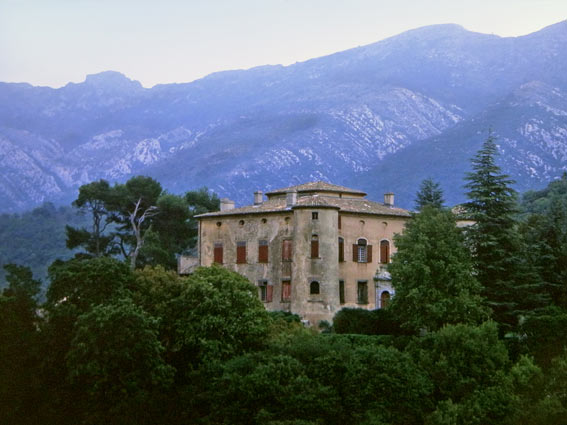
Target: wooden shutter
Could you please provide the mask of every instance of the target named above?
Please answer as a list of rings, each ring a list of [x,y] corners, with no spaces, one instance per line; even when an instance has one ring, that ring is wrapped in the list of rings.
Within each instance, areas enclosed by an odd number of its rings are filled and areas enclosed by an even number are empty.
[[[272,302],[273,292],[273,285],[267,285],[266,290],[266,302]]]
[[[237,245],[237,256],[236,261],[238,264],[242,264],[246,263],[246,242],[238,242]]]
[[[259,241],[258,254],[258,262],[261,263],[267,263],[268,261],[269,254],[268,249],[268,242],[265,240],[261,240]]]
[[[292,257],[292,241],[290,240],[283,240],[282,245],[282,260],[285,261],[291,261]]]
[[[389,241],[384,240],[380,242],[380,262],[383,264],[388,264],[389,260]]]
[[[311,244],[311,258],[319,258],[319,243],[318,239],[312,239]]]
[[[291,297],[291,281],[289,280],[284,280],[282,283],[282,301],[290,301]]]
[[[339,238],[338,249],[338,261],[340,262],[344,262],[344,240],[341,238]]]
[[[352,246],[353,252],[353,262],[358,262],[358,246],[357,244],[353,244]]]
[[[223,262],[223,245],[219,243],[216,243],[214,246],[214,263],[222,264]]]
[[[372,261],[372,247],[373,246],[369,245],[367,247],[367,263],[371,263]]]
[[[341,280],[339,282],[339,293],[340,303],[343,304],[345,303],[345,293],[344,282],[345,281]]]

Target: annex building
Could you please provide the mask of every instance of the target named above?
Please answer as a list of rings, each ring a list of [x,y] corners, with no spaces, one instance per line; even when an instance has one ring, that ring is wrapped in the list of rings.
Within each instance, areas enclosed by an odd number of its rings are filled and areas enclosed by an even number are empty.
[[[393,236],[402,231],[410,213],[406,210],[394,207],[394,194],[385,194],[383,203],[368,200],[364,192],[318,181],[267,192],[265,200],[261,192],[254,192],[254,205],[236,208],[233,201],[221,198],[221,211],[198,215],[199,223],[198,265],[207,266],[218,263],[245,276],[258,287],[258,295],[269,311],[281,310],[295,313],[314,325],[323,320],[331,321],[336,312],[345,306],[372,309],[384,307],[394,293],[385,268],[395,250]],[[180,263],[180,273],[184,269],[183,258]]]

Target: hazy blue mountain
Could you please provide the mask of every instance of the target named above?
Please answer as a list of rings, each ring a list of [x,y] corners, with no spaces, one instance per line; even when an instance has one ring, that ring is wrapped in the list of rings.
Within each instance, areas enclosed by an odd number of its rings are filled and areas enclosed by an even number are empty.
[[[56,89],[0,82],[0,211],[17,211],[49,200],[66,202],[74,198],[79,185],[100,178],[122,181],[135,174],[152,175],[175,193],[205,185],[242,203],[251,203],[253,190],[287,186],[309,180],[322,179],[367,190],[372,198],[379,199],[385,191],[395,191],[399,205],[410,206],[421,180],[429,176],[440,181],[451,204],[463,200],[462,178],[469,160],[485,138],[489,127],[498,135],[503,169],[518,181],[518,189],[536,188],[561,175],[567,164],[567,22],[561,22],[527,36],[510,38],[474,33],[452,24],[419,28],[373,44],[288,66],[264,66],[246,70],[215,73],[191,83],[159,85],[149,89],[115,71],[88,76],[85,82]]]

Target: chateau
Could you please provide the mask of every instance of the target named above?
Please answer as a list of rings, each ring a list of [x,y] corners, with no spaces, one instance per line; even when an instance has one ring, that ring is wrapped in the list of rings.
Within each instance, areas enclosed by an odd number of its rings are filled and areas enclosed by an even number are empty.
[[[198,265],[207,266],[216,263],[245,276],[258,286],[258,295],[268,310],[281,310],[295,313],[314,325],[323,320],[331,321],[336,312],[345,306],[372,309],[384,307],[393,293],[388,274],[385,269],[395,249],[392,236],[401,232],[410,215],[407,210],[394,207],[394,194],[384,194],[384,204],[367,200],[364,192],[323,182],[311,182],[266,193],[267,201],[261,192],[254,192],[254,205],[238,208],[228,199],[221,199],[221,211],[198,215],[199,223]],[[180,273],[185,267],[183,257],[180,262]]]

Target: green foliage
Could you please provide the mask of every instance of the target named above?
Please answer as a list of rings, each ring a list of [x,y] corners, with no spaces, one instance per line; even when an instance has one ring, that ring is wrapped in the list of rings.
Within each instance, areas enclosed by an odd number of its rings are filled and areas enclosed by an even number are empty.
[[[146,234],[146,239],[140,254],[141,256],[140,264],[157,265],[162,265],[172,270],[177,267],[177,263],[175,255],[182,252],[188,246],[191,236],[191,229],[189,221],[190,215],[190,211],[184,199],[180,196],[165,193],[159,197],[156,204],[158,213],[153,219],[151,229]]]
[[[415,205],[416,210],[420,211],[427,206],[439,209],[443,208],[444,202],[443,193],[438,183],[433,181],[431,178],[426,178],[428,179],[423,180],[420,186],[419,190],[416,195]]]
[[[406,333],[401,328],[399,321],[395,318],[390,309],[384,309],[370,310],[354,308],[342,308],[335,316],[333,320],[333,330],[339,334],[354,334],[377,335],[401,335]]]
[[[37,313],[37,304],[36,297],[40,289],[40,282],[34,279],[29,268],[10,264],[5,266],[9,286],[3,290],[0,296],[0,423],[25,423],[19,419],[25,417],[30,418],[29,423],[33,423],[37,413],[37,401],[41,393],[41,387],[38,376],[40,362],[38,325],[41,321]]]
[[[427,372],[435,386],[434,398],[439,402],[436,409],[425,423],[432,424],[470,424],[501,423],[513,414],[516,406],[513,386],[509,382],[507,375],[511,365],[505,345],[498,338],[498,330],[495,322],[487,322],[478,327],[467,325],[448,325],[415,341],[414,345],[410,349],[419,360],[419,365]]]
[[[87,230],[85,227],[77,228],[70,226],[66,226],[66,231],[67,239],[66,244],[69,249],[73,249],[81,247],[88,253],[97,257],[114,253],[114,235],[107,229],[111,222],[110,212],[108,205],[112,200],[112,190],[108,182],[102,179],[98,181],[83,185],[79,189],[79,194],[77,198],[73,203],[74,207],[78,208],[81,213],[90,215],[91,221],[91,231]]]
[[[173,382],[174,369],[165,363],[161,357],[163,349],[158,340],[157,325],[158,321],[128,299],[121,299],[105,305],[98,305],[79,317],[75,325],[74,335],[67,357],[68,372],[71,380],[79,386],[85,388],[88,396],[84,408],[87,423],[113,423],[120,424],[129,422],[144,423],[155,423],[156,419],[151,417],[153,402],[153,395],[168,388]]]
[[[524,193],[522,197],[521,208],[524,213],[539,214],[545,214],[550,211],[554,203],[563,203],[567,201],[567,172],[564,172],[560,179],[550,182],[546,188],[538,191],[528,191]]]
[[[520,229],[522,235],[526,245],[526,250],[531,264],[537,271],[543,284],[543,290],[555,305],[567,310],[567,199],[555,199],[549,203],[549,207],[540,214],[534,214],[530,215]]]
[[[55,261],[49,269],[49,275],[51,283],[47,293],[47,300],[46,307],[52,314],[58,311],[66,311],[78,315],[88,311],[92,306],[104,303],[121,296],[132,286],[133,278],[126,265],[112,258],[102,257],[98,258],[76,258],[65,262]]]
[[[47,268],[56,258],[67,259],[74,254],[66,248],[65,235],[65,225],[81,226],[86,222],[85,217],[78,214],[70,207],[55,208],[53,204],[47,203],[31,211],[20,214],[0,214],[0,265],[13,263],[27,266],[31,269],[34,275],[43,280],[47,275]],[[4,271],[0,266],[0,288],[7,286],[4,277]]]
[[[262,303],[258,299],[257,290],[246,278],[234,272],[229,271],[219,266],[199,268],[188,279],[187,285],[176,301],[184,311],[184,315],[178,319],[176,324],[177,336],[185,351],[191,353],[191,360],[195,365],[204,360],[223,359],[261,347],[269,325],[269,318]]]
[[[540,365],[547,367],[555,357],[557,357],[566,352],[567,348],[567,311],[557,307],[553,306],[527,317],[522,323],[520,329],[523,347],[528,350],[528,353],[534,356]]]
[[[517,325],[519,316],[536,307],[544,305],[544,298],[539,296],[540,281],[525,259],[525,251],[518,231],[516,194],[510,185],[514,182],[502,173],[495,160],[498,150],[491,134],[472,160],[472,172],[466,175],[469,202],[464,205],[467,213],[475,223],[467,232],[474,254],[474,260],[477,277],[483,288],[483,294],[493,312],[493,318],[505,329],[514,329]]]
[[[187,204],[190,210],[190,217],[189,221],[190,233],[189,242],[186,248],[188,252],[195,253],[198,239],[198,220],[194,217],[197,215],[220,210],[220,200],[214,192],[210,192],[205,186],[197,190],[187,192],[184,197]]]
[[[465,246],[461,231],[456,226],[454,217],[451,212],[427,206],[409,221],[403,234],[396,235],[395,242],[398,250],[389,267],[396,293],[391,305],[392,310],[402,323],[403,327],[417,331],[421,329],[436,330],[446,324],[467,323],[471,324],[479,323],[487,318],[488,312],[482,305],[481,288],[474,276],[469,252]]]

